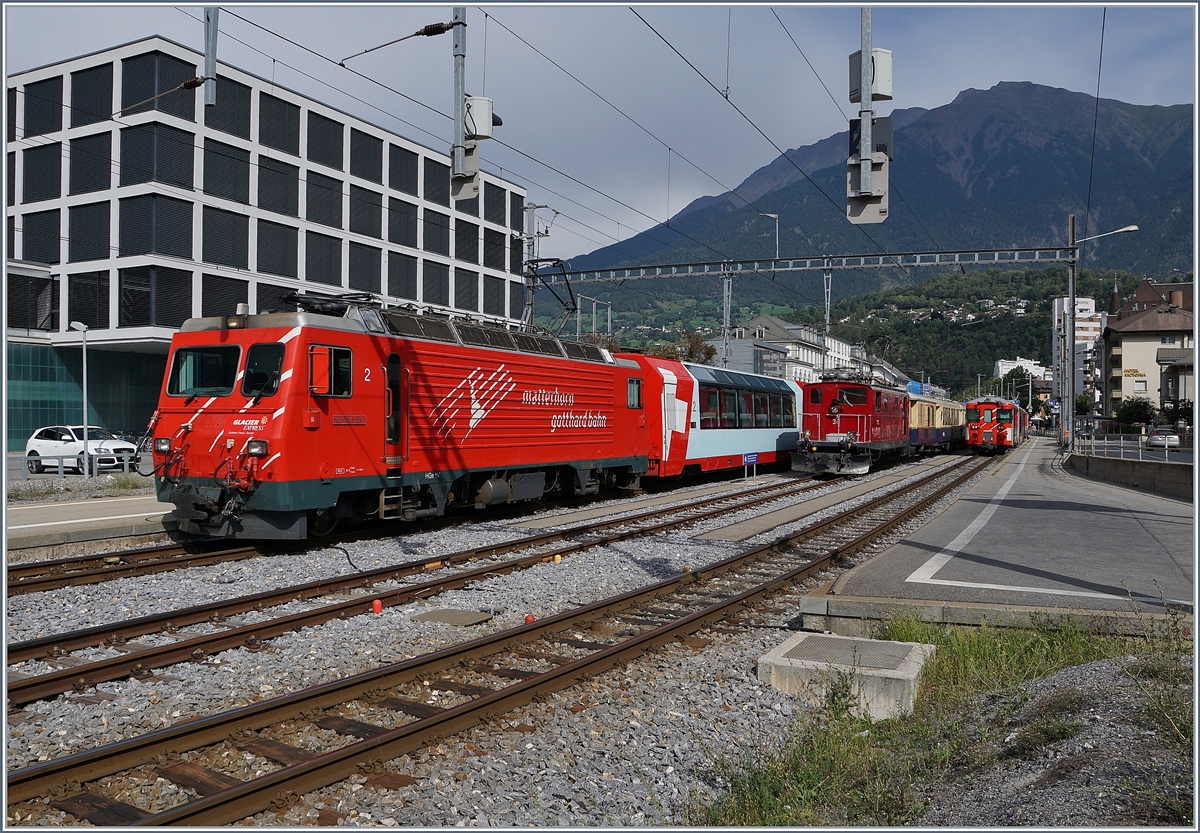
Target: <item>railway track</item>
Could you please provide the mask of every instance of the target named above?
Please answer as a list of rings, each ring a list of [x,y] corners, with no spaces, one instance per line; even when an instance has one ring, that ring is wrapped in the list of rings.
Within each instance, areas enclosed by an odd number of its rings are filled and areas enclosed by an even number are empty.
[[[399,531],[394,522],[368,525],[340,535],[294,542],[267,542],[249,545],[222,546],[220,542],[191,541],[99,554],[86,554],[57,559],[22,562],[6,565],[8,597],[195,567],[238,561],[261,556],[282,555],[346,543],[394,537]],[[403,531],[414,534],[435,530],[462,522],[462,514],[407,523]],[[502,521],[544,509],[539,505],[522,504],[489,509],[489,519]],[[611,494],[559,500],[556,505],[563,507],[583,507],[612,500]]]
[[[103,747],[8,773],[9,809],[22,802],[40,802],[95,824],[163,826],[228,824],[265,810],[285,808],[306,792],[361,774],[369,783],[394,788],[414,780],[395,767],[398,759],[432,741],[485,722],[542,695],[570,685],[744,612],[856,552],[975,475],[990,462],[968,459],[930,475],[920,498],[914,488],[900,489],[792,534],[709,565],[531,623],[309,689],[183,723]],[[141,784],[161,778],[182,787],[174,806],[156,813],[135,804]],[[241,779],[221,770],[248,756],[260,775]],[[303,727],[307,737],[333,736],[320,750],[293,744]]]
[[[257,650],[273,637],[335,619],[371,613],[377,601],[380,608],[402,604],[464,586],[486,577],[523,569],[584,549],[646,535],[723,514],[737,513],[768,499],[800,496],[827,483],[786,481],[707,499],[699,504],[655,509],[629,516],[602,520],[428,559],[345,575],[96,627],[10,644],[7,653],[9,665],[40,659],[67,666],[57,671],[28,676],[10,672],[7,688],[8,704],[17,706],[70,691],[85,691],[100,683],[128,677],[147,678],[156,670],[179,662],[202,661],[221,651],[242,647]],[[343,592],[359,592],[356,598],[250,624],[228,622],[233,617],[300,600],[311,600]],[[445,576],[372,594],[371,587],[378,583],[399,581],[428,572],[481,561],[489,563]],[[70,653],[97,646],[117,649],[119,655],[80,664]],[[586,536],[614,527],[626,530],[547,551],[540,549],[559,541]],[[130,642],[139,637],[161,633],[176,635],[169,644],[153,646]],[[216,626],[214,632],[179,636],[181,629],[199,625]],[[529,556],[497,563],[498,556],[524,550],[538,550]]]

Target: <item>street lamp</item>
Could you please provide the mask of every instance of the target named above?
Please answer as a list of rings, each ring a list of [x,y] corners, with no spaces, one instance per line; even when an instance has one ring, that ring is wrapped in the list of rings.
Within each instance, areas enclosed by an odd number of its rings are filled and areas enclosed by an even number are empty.
[[[760,213],[757,216],[775,219],[775,259],[779,260],[779,215],[776,213]]]
[[[83,445],[84,473],[85,479],[90,477],[91,469],[91,460],[88,451],[88,437],[89,433],[88,422],[87,377],[86,334],[88,330],[87,325],[77,321],[73,321],[69,324],[71,329],[81,332],[82,338],[82,389],[83,411]]]
[[[1072,213],[1069,217],[1068,231],[1069,235],[1068,246],[1070,250],[1069,269],[1069,292],[1065,346],[1069,351],[1070,357],[1066,364],[1068,371],[1064,401],[1063,424],[1067,433],[1064,444],[1069,452],[1073,450],[1075,437],[1075,318],[1076,292],[1076,274],[1080,244],[1114,234],[1133,232],[1140,230],[1137,225],[1132,224],[1116,230],[1076,240],[1076,217]]]

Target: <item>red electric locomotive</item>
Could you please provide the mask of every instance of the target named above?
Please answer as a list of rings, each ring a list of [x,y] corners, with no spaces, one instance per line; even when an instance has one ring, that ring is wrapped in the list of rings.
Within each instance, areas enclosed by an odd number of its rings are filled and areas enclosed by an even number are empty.
[[[749,415],[720,431],[698,427],[699,376],[718,371],[637,355],[613,355],[596,346],[337,299],[293,296],[302,311],[190,319],[174,337],[159,405],[151,424],[158,499],[175,504],[172,517],[183,532],[207,537],[298,538],[329,533],[339,522],[436,517],[450,510],[638,487],[641,476],[672,476],[691,470],[740,467],[752,453],[765,463],[796,443],[796,386],[748,374],[728,374],[727,387],[738,391]]]
[[[889,456],[905,456],[911,453],[909,441],[909,399],[905,392],[866,381],[851,381],[840,379],[804,385],[803,429],[797,451],[792,454],[792,470],[813,473],[841,473],[855,475],[867,473],[873,461]]]
[[[980,397],[966,403],[966,442],[968,446],[982,453],[1002,453],[1021,444],[1029,435],[1029,413],[1016,402],[996,397]]]
[[[158,498],[175,504],[174,517],[180,529],[191,534],[222,537],[297,538],[327,533],[341,520],[433,517],[463,503],[479,506],[540,498],[546,494],[592,494],[605,487],[634,488],[647,467],[646,418],[641,399],[644,370],[632,361],[616,359],[596,346],[343,302],[340,317],[308,311],[191,319],[175,335],[153,428]]]

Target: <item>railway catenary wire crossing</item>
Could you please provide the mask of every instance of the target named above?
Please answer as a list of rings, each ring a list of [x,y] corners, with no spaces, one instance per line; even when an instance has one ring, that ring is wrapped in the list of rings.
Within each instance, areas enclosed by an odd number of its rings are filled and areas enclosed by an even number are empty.
[[[8,773],[9,806],[38,799],[92,824],[227,824],[266,809],[286,807],[304,793],[362,772],[387,783],[405,783],[406,776],[387,767],[390,760],[556,690],[722,621],[738,628],[740,613],[856,552],[978,474],[990,461],[961,459],[930,474],[922,483],[892,492],[792,534],[699,569],[535,622],[320,686],[152,732],[127,740]],[[134,767],[180,785],[197,795],[177,794],[175,807],[155,813],[108,795],[103,786],[122,783],[122,779],[107,777]],[[203,748],[228,744],[268,762],[260,775],[245,782],[205,767]],[[270,728],[282,722],[312,724],[346,739],[328,750],[301,749],[272,738]],[[448,695],[432,704],[428,697],[435,689]]]

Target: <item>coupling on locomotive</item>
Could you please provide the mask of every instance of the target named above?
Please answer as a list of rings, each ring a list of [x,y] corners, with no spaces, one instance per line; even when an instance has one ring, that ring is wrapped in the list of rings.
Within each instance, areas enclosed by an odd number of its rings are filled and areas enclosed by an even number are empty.
[[[961,446],[964,438],[963,405],[851,377],[804,383],[634,353],[612,353],[596,345],[382,306],[367,299],[294,296],[291,311],[190,318],[173,338],[159,404],[151,423],[158,499],[175,505],[171,516],[182,533],[213,538],[300,539],[366,520],[415,520],[457,510],[638,488],[643,480],[777,463],[803,472],[861,474],[881,459]]]

